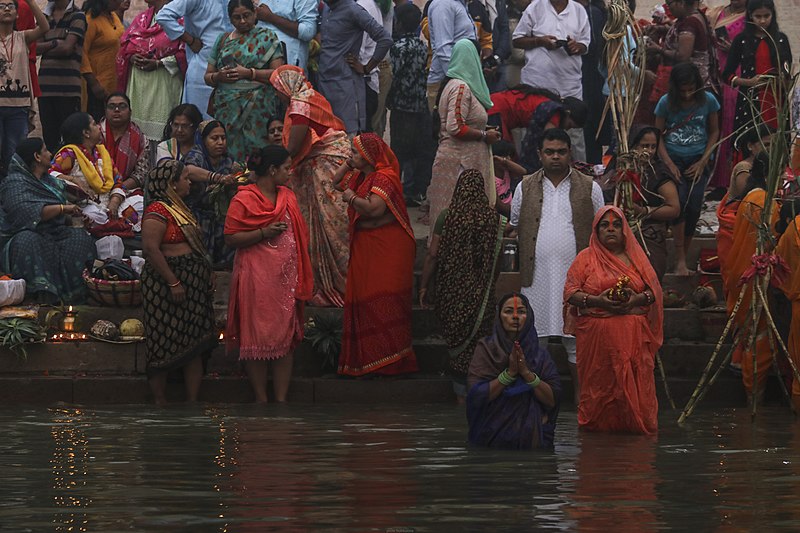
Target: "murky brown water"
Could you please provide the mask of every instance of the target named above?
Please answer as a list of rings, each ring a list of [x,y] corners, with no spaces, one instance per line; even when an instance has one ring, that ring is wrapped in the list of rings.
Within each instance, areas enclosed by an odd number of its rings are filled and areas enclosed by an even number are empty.
[[[339,530],[346,531],[438,531],[557,530],[576,531],[800,531],[800,426],[783,409],[766,412],[753,424],[745,411],[700,412],[683,428],[676,427],[672,413],[663,415],[659,438],[595,435],[577,431],[573,412],[562,413],[555,453],[496,452],[466,447],[464,410],[442,405],[409,408],[377,407],[366,411],[353,406],[321,407],[296,405],[261,409],[247,406],[181,407],[160,410],[146,406],[103,408],[30,408],[0,409],[0,426],[5,429],[0,440],[0,531],[53,531],[226,532]]]

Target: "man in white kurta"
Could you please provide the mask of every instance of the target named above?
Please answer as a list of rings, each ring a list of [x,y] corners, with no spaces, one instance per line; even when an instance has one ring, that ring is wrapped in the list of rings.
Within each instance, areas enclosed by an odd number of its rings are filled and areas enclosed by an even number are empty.
[[[550,336],[559,336],[567,352],[577,396],[576,350],[574,337],[563,335],[563,294],[567,271],[577,255],[576,232],[574,225],[573,206],[571,195],[573,176],[580,174],[571,167],[571,144],[569,136],[561,129],[552,129],[545,132],[539,153],[543,166],[541,214],[536,218],[540,220],[535,243],[535,257],[532,283],[526,287],[524,278],[521,291],[528,299],[534,312],[535,326],[538,334],[545,344]],[[519,226],[523,209],[530,209],[523,197],[524,180],[517,186],[512,202],[510,224],[519,234],[521,242],[531,236],[525,234],[532,229]],[[584,217],[584,223],[589,225],[584,231],[591,231],[591,218],[604,204],[602,192],[598,184],[594,181],[591,185],[591,205],[593,210]],[[524,179],[533,178],[535,174]]]
[[[555,92],[563,98],[574,97],[582,100],[582,56],[587,53],[591,40],[591,29],[587,13],[584,7],[574,0],[533,0],[525,10],[512,36],[513,47],[525,50],[525,64],[521,73],[521,83]],[[580,160],[585,160],[585,146],[582,129],[575,128],[569,132],[573,142],[573,154]],[[586,102],[591,105],[597,102]]]

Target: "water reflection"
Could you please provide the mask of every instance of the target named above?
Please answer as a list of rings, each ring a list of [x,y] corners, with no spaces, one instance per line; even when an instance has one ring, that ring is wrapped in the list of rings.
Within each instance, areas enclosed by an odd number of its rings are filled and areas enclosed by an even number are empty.
[[[554,453],[502,452],[466,447],[464,410],[439,405],[430,407],[270,406],[266,409],[246,406],[175,407],[161,411],[147,406],[94,409],[0,409],[0,422],[7,431],[0,443],[0,531],[258,532],[268,530],[384,531],[393,528],[412,528],[416,531],[504,530],[508,529],[580,531],[683,531],[800,530],[800,426],[783,411],[763,412],[754,424],[745,411],[700,412],[681,428],[665,415],[657,438],[599,435],[577,431],[573,413],[564,413]]]
[[[52,485],[56,510],[53,517],[54,532],[89,532],[89,523],[87,508],[92,502],[85,489],[89,480],[89,441],[84,431],[83,410],[74,408],[60,408],[51,410],[52,424],[51,434],[53,441],[53,450],[50,462],[52,467]]]

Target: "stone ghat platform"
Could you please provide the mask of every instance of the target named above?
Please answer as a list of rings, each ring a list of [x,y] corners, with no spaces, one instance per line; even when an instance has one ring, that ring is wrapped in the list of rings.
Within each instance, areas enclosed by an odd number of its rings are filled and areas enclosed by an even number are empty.
[[[28,346],[28,360],[23,361],[7,350],[0,349],[0,400],[10,403],[43,403],[62,402],[83,404],[140,403],[151,401],[145,373],[144,343],[114,344],[91,340],[86,342],[47,343]],[[337,377],[333,369],[324,367],[322,357],[305,341],[296,349],[290,401],[302,403],[421,403],[454,402],[452,384],[446,375],[447,351],[433,310],[414,306],[412,322],[413,343],[420,369],[418,374],[396,378],[374,378],[354,379]],[[726,320],[724,305],[702,310],[690,306],[665,310],[665,342],[661,353],[673,398],[680,407],[688,400],[716,344]],[[230,403],[253,401],[248,381],[234,353],[227,353],[223,343],[212,354],[201,390],[202,401]],[[126,318],[142,318],[142,307],[129,308],[77,306],[76,330],[86,332],[97,319],[108,319],[118,324]],[[745,400],[740,378],[726,371],[704,401],[703,406],[744,406]],[[215,306],[220,333],[225,328],[230,274],[218,272]],[[560,344],[551,344],[549,348],[561,371],[565,404],[572,404],[572,387],[564,351]],[[663,285],[683,295],[689,294],[700,283],[700,276],[681,278],[668,274]],[[343,311],[339,309],[306,307],[306,318],[323,317],[340,321]],[[502,273],[496,293],[501,294],[519,285],[516,273]],[[713,237],[696,238],[689,256],[696,261],[701,249],[716,248]],[[175,401],[183,397],[179,374],[169,388],[169,394]],[[780,401],[780,389],[773,378],[768,391],[768,399]],[[416,281],[424,258],[425,240],[419,238]],[[668,408],[660,376],[657,384],[663,408]],[[43,320],[48,310],[43,308],[40,315]],[[705,281],[718,285],[713,277]]]
[[[0,350],[0,400],[9,403],[44,403],[61,402],[83,404],[140,403],[151,401],[146,379],[144,343],[115,344],[91,340],[86,342],[52,342],[28,346],[28,360],[21,360],[7,350]],[[439,337],[435,314],[432,310],[417,308],[413,314],[414,346],[420,368],[420,373],[398,378],[342,378],[323,366],[323,357],[313,351],[305,340],[295,351],[294,374],[289,401],[301,403],[438,403],[454,401],[451,382],[445,374],[447,359],[445,342]],[[666,309],[665,316],[667,339],[661,353],[673,397],[680,406],[687,401],[711,353],[725,319],[724,311],[702,311],[694,309]],[[247,379],[235,353],[227,353],[222,343],[211,355],[201,391],[202,401],[229,403],[248,402],[253,400]],[[702,404],[712,406],[743,406],[745,402],[740,379],[726,371]],[[124,319],[141,315],[141,308],[80,307],[79,322],[103,318],[118,322]],[[560,343],[549,343],[549,348],[560,369],[565,392],[563,398],[565,404],[572,404],[572,387],[564,351]],[[325,315],[335,319],[343,313],[341,309],[307,307],[306,317]],[[184,395],[179,374],[170,386],[170,396],[177,401]],[[779,400],[780,392],[776,383],[771,384],[768,398]],[[657,376],[657,384],[663,408],[668,406],[661,381]]]

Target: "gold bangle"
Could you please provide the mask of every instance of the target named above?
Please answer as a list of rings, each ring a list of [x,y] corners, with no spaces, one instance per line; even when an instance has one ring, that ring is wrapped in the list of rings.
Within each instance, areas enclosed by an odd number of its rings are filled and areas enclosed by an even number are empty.
[[[256,72],[254,68],[250,68],[251,74],[251,80],[255,80],[256,78]]]
[[[63,215],[65,210],[64,208],[64,204],[60,204],[60,214],[62,214]]]
[[[167,285],[171,288],[174,288],[180,285],[181,283],[180,279],[173,284],[169,284]]]

